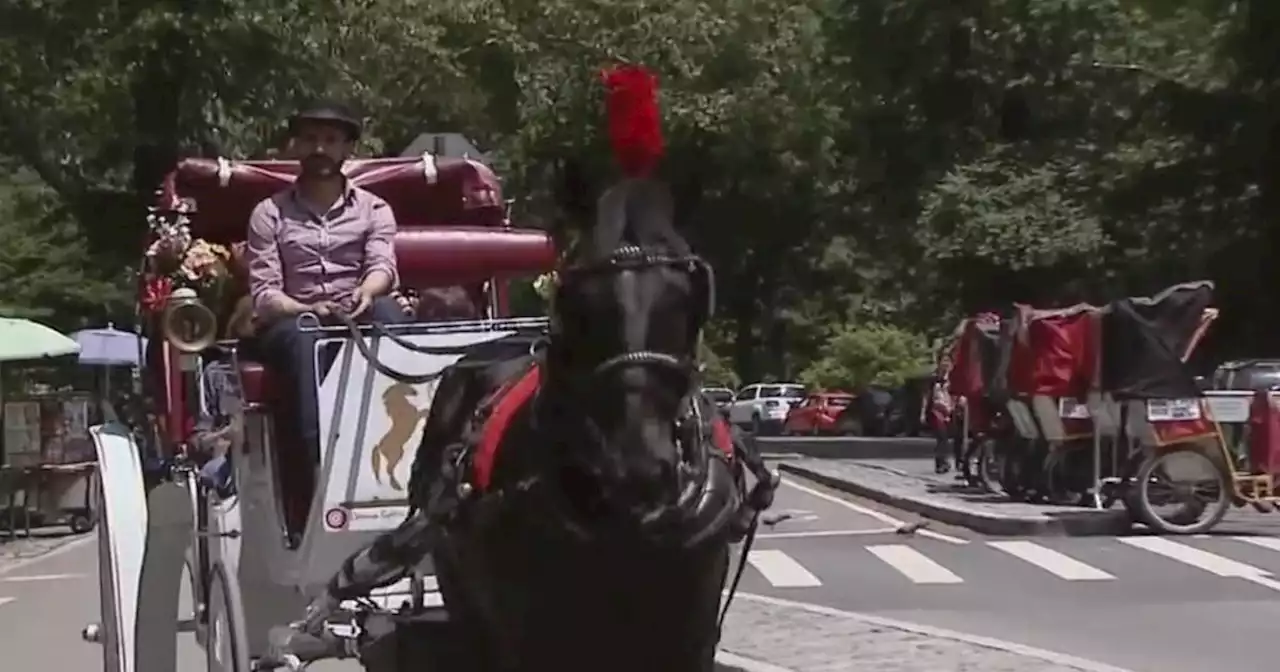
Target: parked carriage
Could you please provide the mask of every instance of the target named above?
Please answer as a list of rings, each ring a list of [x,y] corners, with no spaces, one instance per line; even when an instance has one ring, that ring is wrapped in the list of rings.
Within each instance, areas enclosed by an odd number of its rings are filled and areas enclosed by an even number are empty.
[[[434,377],[467,353],[498,339],[523,336],[532,344],[543,337],[547,319],[508,317],[508,281],[549,271],[556,255],[545,232],[511,227],[495,175],[477,162],[425,156],[419,158],[351,161],[344,168],[352,182],[387,199],[401,224],[395,242],[402,287],[463,286],[481,303],[482,319],[395,325],[393,332],[303,325],[317,332],[318,371],[316,380],[322,446],[317,456],[299,444],[287,402],[290,386],[233,340],[212,341],[206,313],[188,299],[147,324],[152,337],[143,374],[155,413],[128,426],[104,425],[92,429],[102,473],[100,556],[103,623],[86,628],[86,638],[103,644],[106,672],[174,672],[178,638],[191,634],[207,653],[208,669],[230,672],[264,669],[270,630],[296,619],[345,558],[406,518],[405,486],[435,389]],[[294,162],[183,161],[165,182],[162,209],[187,205],[193,234],[223,244],[243,240],[251,207],[291,182],[298,169]],[[230,384],[222,392],[222,408],[232,415],[229,482],[202,477],[192,429],[202,376],[210,369],[228,371]],[[351,614],[398,614],[425,624],[445,620],[428,566],[352,608]],[[367,670],[394,670],[408,664],[393,636],[380,651],[366,650],[361,659]],[[160,486],[144,488],[143,457],[162,454],[172,471]],[[180,591],[188,588],[195,599],[193,614],[177,614]],[[406,383],[383,374],[386,369],[412,373],[419,382]],[[433,355],[406,349],[405,344],[432,348]],[[351,641],[369,644],[354,630]]]
[[[947,389],[955,404],[951,418],[954,452],[959,477],[971,485],[994,488],[1001,466],[996,456],[997,436],[1001,433],[1004,422],[1002,409],[993,400],[993,387],[1001,373],[1001,319],[993,314],[987,313],[963,320],[957,331],[957,336],[950,352],[950,369],[947,376]]]
[[[1007,397],[1002,401],[1015,433],[1005,436],[1005,490],[1018,498],[1074,501],[1100,509],[1122,501],[1133,519],[1161,533],[1194,534],[1212,529],[1234,504],[1272,511],[1279,500],[1275,480],[1280,469],[1280,406],[1273,391],[1261,390],[1245,394],[1202,392],[1187,363],[1218,314],[1212,303],[1212,282],[1178,284],[1150,297],[1126,297],[1102,306],[1081,305],[1048,311],[1021,306],[1012,313],[999,345],[988,350],[1007,353]],[[1248,455],[1235,455],[1225,439],[1219,423],[1248,424]]]

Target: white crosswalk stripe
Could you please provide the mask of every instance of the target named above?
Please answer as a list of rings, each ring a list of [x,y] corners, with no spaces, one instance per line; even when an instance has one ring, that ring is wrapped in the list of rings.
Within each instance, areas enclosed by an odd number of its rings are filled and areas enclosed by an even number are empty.
[[[999,541],[989,543],[991,547],[998,549],[1047,571],[1063,579],[1075,581],[1090,580],[1113,580],[1114,576],[1057,551],[1029,541]]]
[[[783,551],[770,549],[770,550],[752,550],[748,557],[748,561],[773,587],[814,587],[822,585],[820,580],[792,557]]]
[[[916,584],[951,584],[962,583],[963,579],[911,546],[902,544],[868,546],[867,550]]]
[[[1270,550],[1280,552],[1280,538],[1274,537],[1237,536],[1231,539]]]
[[[824,586],[823,571],[837,571],[839,577],[847,577],[849,567],[888,568],[909,583],[924,586],[940,586],[984,582],[1002,576],[1000,562],[1019,562],[1044,573],[1048,581],[1106,583],[1126,580],[1161,581],[1161,560],[1165,567],[1190,567],[1213,577],[1242,580],[1280,593],[1280,554],[1280,537],[1252,536],[1213,537],[1209,538],[1139,536],[1025,540],[994,540],[957,546],[926,539],[887,544],[862,544],[849,547],[847,559],[843,554],[837,558],[841,568],[833,570],[830,552],[809,556],[803,547],[781,546],[787,549],[753,549],[748,560],[752,573],[773,588],[800,588]],[[1117,546],[1141,555],[1117,555]],[[867,552],[859,560],[858,545]]]
[[[1264,570],[1191,546],[1161,537],[1127,537],[1118,539],[1121,543],[1155,553],[1163,556],[1223,577],[1254,577],[1267,574]]]

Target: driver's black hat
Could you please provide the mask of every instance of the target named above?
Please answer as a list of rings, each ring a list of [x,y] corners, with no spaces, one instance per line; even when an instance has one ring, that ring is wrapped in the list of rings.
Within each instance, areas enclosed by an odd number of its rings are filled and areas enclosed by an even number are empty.
[[[303,107],[289,119],[289,131],[291,135],[295,134],[299,123],[305,121],[323,122],[337,125],[345,129],[352,140],[358,140],[362,132],[362,122],[352,109],[346,105],[333,101],[318,101]]]

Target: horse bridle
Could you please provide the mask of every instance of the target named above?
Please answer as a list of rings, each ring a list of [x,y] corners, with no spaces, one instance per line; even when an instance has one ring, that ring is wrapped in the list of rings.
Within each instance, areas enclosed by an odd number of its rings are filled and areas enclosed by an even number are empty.
[[[591,275],[615,274],[630,270],[643,270],[666,267],[682,270],[699,281],[703,289],[703,310],[696,320],[699,332],[715,312],[715,282],[713,269],[705,260],[693,254],[675,255],[646,249],[636,245],[627,245],[617,249],[608,257],[600,261],[575,263],[559,272],[559,286],[556,291],[557,297],[552,306],[553,314],[559,304],[558,296],[562,287],[576,278]],[[696,351],[683,356],[641,348],[624,352],[609,358],[595,366],[591,378],[607,375],[620,368],[636,366],[648,366],[672,370],[693,380],[700,369]]]

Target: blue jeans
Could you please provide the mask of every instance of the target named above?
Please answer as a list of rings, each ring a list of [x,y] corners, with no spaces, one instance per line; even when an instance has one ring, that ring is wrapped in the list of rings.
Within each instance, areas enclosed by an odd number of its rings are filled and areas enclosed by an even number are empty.
[[[293,384],[297,429],[304,444],[318,458],[320,451],[315,360],[315,333],[302,331],[298,326],[296,317],[291,316],[278,319],[265,327],[258,335],[258,344],[263,363],[286,374]],[[390,296],[375,298],[370,308],[356,321],[363,322],[374,320],[386,324],[406,322],[410,320]]]

